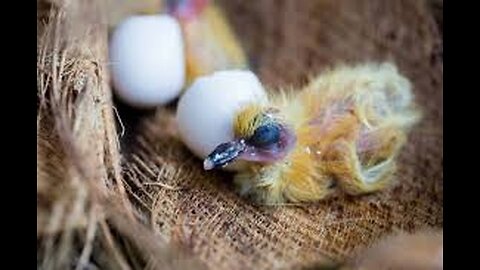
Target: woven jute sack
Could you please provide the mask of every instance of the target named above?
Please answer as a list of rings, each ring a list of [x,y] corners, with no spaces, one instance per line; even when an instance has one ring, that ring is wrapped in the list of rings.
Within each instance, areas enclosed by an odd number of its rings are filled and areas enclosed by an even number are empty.
[[[438,9],[442,1],[392,0],[260,0],[256,1],[226,0],[219,1],[248,55],[253,69],[271,92],[281,88],[302,86],[308,77],[322,72],[326,68],[339,62],[393,61],[412,82],[414,93],[423,113],[422,121],[413,131],[400,157],[394,185],[385,191],[362,197],[338,196],[322,202],[296,205],[272,206],[256,205],[235,193],[232,183],[232,175],[226,172],[204,172],[200,161],[180,142],[174,119],[175,104],[148,113],[134,111],[112,101],[108,70],[108,14],[115,10],[116,21],[131,13],[131,2],[110,0],[105,7],[97,1],[38,0],[37,5],[37,77],[38,81],[37,132],[37,260],[40,269],[67,269],[74,265],[77,269],[198,269],[205,266],[210,269],[286,269],[310,267],[332,260],[341,261],[350,258],[382,237],[396,231],[414,232],[428,228],[443,228],[443,72],[441,20]],[[162,1],[148,1],[152,8]]]
[[[108,31],[106,8],[102,1],[88,0],[77,1],[59,0],[38,0],[37,8],[37,269],[198,269],[202,266],[176,247],[155,236],[152,230],[142,224],[126,195],[123,181],[119,140],[120,134],[116,128],[117,118],[108,76]]]
[[[134,118],[125,140],[126,150],[125,176],[131,197],[156,232],[164,238],[179,241],[211,269],[254,269],[299,268],[313,265],[325,259],[345,260],[385,235],[398,231],[414,232],[427,228],[441,228],[443,224],[443,155],[442,142],[443,92],[442,41],[440,29],[434,15],[431,2],[412,0],[383,1],[379,0],[315,0],[270,0],[254,1],[226,0],[220,2],[247,52],[254,70],[271,92],[279,88],[302,86],[310,75],[319,74],[326,68],[339,63],[360,63],[368,61],[391,61],[412,81],[414,93],[423,113],[422,122],[416,127],[400,157],[394,185],[385,191],[362,197],[339,196],[322,202],[301,205],[268,207],[256,205],[236,194],[232,185],[232,175],[224,172],[204,172],[202,162],[194,157],[179,139],[174,120],[175,107],[159,110],[151,115]]]

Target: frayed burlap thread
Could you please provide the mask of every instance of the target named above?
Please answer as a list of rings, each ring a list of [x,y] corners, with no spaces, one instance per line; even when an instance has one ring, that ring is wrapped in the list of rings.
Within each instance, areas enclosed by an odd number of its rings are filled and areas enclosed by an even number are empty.
[[[156,236],[155,232],[139,222],[140,213],[136,212],[126,196],[123,182],[116,116],[109,85],[107,61],[107,31],[104,6],[98,1],[37,1],[38,6],[37,15],[37,151],[37,269],[172,269],[201,268],[200,264],[186,257],[183,251]]]

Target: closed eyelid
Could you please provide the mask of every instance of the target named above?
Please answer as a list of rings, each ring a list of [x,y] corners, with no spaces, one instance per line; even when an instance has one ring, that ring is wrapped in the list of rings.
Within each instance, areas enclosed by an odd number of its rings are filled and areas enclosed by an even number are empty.
[[[255,146],[265,146],[273,144],[277,142],[280,138],[280,128],[275,124],[269,124],[261,126],[260,127],[256,129],[252,137],[250,138],[249,143]]]

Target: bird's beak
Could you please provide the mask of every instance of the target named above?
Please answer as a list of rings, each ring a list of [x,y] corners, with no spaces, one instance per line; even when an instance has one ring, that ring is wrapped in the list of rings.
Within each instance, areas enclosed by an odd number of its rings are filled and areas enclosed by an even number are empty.
[[[204,169],[209,170],[220,167],[224,167],[237,158],[241,154],[245,151],[246,145],[244,140],[234,140],[234,141],[223,143],[216,147],[214,151],[208,155],[204,161]]]

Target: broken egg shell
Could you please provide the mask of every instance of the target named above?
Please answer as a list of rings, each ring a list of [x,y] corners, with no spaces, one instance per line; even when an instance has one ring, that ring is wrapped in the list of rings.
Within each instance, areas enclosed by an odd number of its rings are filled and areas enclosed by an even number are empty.
[[[267,102],[267,94],[261,83],[257,77],[253,72],[246,70],[226,70],[224,71],[218,71],[210,75],[204,76],[197,78],[181,97],[177,109],[177,113],[176,117],[180,135],[187,147],[198,157],[203,159],[215,149],[219,144],[230,141],[234,139],[233,124],[236,113],[244,106],[251,103],[257,103],[261,104]],[[226,167],[226,169],[231,169],[235,167],[235,162]]]

